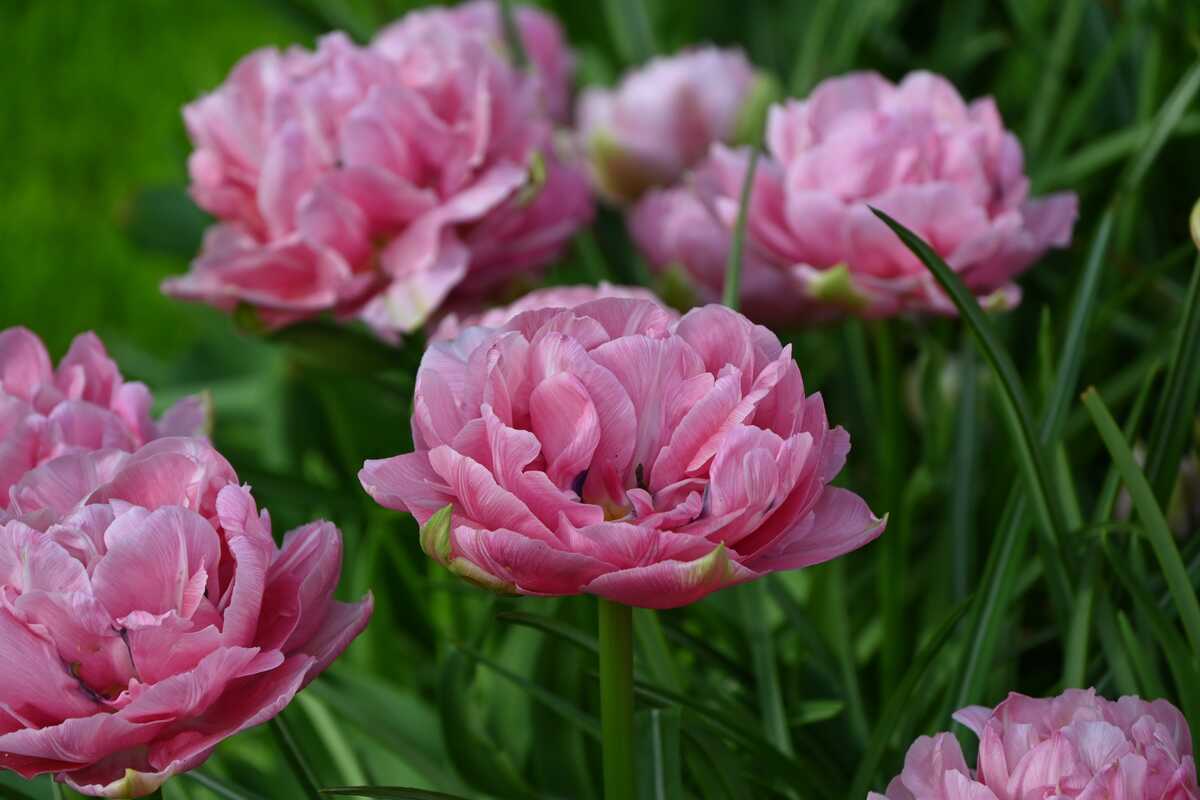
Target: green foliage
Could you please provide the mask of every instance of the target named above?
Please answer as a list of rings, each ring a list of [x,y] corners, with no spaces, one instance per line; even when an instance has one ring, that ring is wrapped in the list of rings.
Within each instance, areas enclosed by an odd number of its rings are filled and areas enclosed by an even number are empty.
[[[1200,277],[1188,219],[1200,191],[1199,10],[1189,1],[914,0],[685,2],[680,0],[541,1],[565,21],[585,82],[609,81],[647,55],[702,41],[738,44],[793,95],[842,70],[875,68],[894,78],[917,67],[941,70],[969,97],[994,95],[1009,127],[1021,134],[1035,188],[1078,191],[1082,210],[1072,249],[1048,256],[1022,279],[1023,305],[1007,315],[985,315],[916,237],[898,231],[958,300],[961,319],[895,320],[884,333],[857,323],[784,332],[806,379],[854,439],[843,481],[892,518],[884,539],[843,559],[657,615],[634,617],[637,764],[641,798],[859,797],[897,773],[913,736],[950,728],[949,711],[967,703],[996,704],[1010,689],[1043,696],[1071,684],[1172,699],[1200,722],[1196,649],[1200,642],[1200,535],[1171,533],[1165,520],[1180,459],[1193,449],[1200,366]],[[212,435],[283,531],[318,516],[335,520],[346,535],[344,597],[375,591],[378,612],[368,632],[287,711],[286,747],[264,727],[224,743],[203,769],[164,787],[167,800],[237,800],[324,795],[418,798],[597,798],[600,778],[595,607],[589,598],[500,599],[457,580],[423,554],[415,521],[375,506],[355,478],[362,461],[408,450],[412,371],[422,343],[391,351],[358,332],[315,323],[264,339],[215,311],[162,298],[159,281],[185,269],[207,221],[187,200],[182,105],[220,82],[240,55],[262,45],[308,44],[334,26],[361,39],[417,3],[404,0],[230,0],[87,3],[10,2],[0,7],[0,52],[6,78],[0,168],[4,177],[2,326],[28,324],[60,355],[78,331],[96,329],[130,376],[150,383],[161,403],[208,388],[218,415]],[[548,281],[647,281],[617,215],[604,210]],[[0,797],[41,800],[72,793],[0,773]]]

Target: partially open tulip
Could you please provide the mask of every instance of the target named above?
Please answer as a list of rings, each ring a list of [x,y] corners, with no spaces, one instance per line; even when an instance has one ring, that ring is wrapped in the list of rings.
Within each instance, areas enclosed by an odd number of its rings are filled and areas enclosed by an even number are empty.
[[[242,59],[223,86],[183,110],[195,149],[189,162],[194,199],[218,218],[189,274],[165,282],[165,292],[231,310],[242,304],[253,308],[265,325],[279,326],[326,312],[362,318],[386,338],[417,328],[459,286],[477,291],[554,259],[577,228],[590,219],[591,201],[584,176],[565,164],[556,153],[538,75],[515,68],[506,58],[489,26],[465,21],[475,12],[436,9],[412,13],[382,32],[370,47],[358,47],[340,33],[321,38],[316,51],[263,49]]]
[[[793,320],[800,323],[844,312],[875,318],[903,313],[954,313],[954,308],[930,273],[869,208],[878,207],[927,241],[985,305],[1004,308],[1017,304],[1021,293],[1012,280],[1050,249],[1068,245],[1078,207],[1072,192],[1031,199],[1020,144],[1004,125],[990,97],[967,104],[945,78],[917,71],[895,85],[873,73],[856,73],[823,82],[807,99],[773,106],[768,118],[766,148],[755,177],[748,220],[748,244],[756,259],[772,266],[793,285]],[[750,153],[718,146],[695,174],[692,185],[726,230],[733,230]],[[703,283],[704,265],[694,268]]]
[[[370,596],[353,605],[333,601],[342,562],[340,532],[328,522],[315,522],[284,535],[282,549],[275,544],[266,511],[261,512],[228,463],[203,439],[161,438],[131,454],[111,449],[62,456],[33,469],[14,486],[0,532],[0,767],[28,777],[49,773],[87,795],[120,798],[149,795],[168,778],[202,764],[224,738],[273,718],[365,628],[373,607]]]
[[[1128,800],[1194,800],[1200,796],[1187,723],[1178,710],[1164,699],[1148,702],[1129,695],[1113,702],[1097,695],[1094,690],[1069,690],[1054,699],[1036,699],[1014,693],[994,709],[970,707],[954,716],[980,737],[977,769],[971,771],[953,734],[945,733],[917,739],[906,756],[904,771],[888,785],[886,800],[1026,800],[1030,798],[1124,798]],[[884,796],[872,793],[868,800],[885,800]]]
[[[499,591],[535,595],[593,594],[628,605],[663,608],[689,604],[716,590],[775,571],[821,563],[865,544],[880,534],[884,525],[854,493],[827,485],[842,468],[850,441],[842,428],[830,428],[820,394],[806,396],[799,368],[775,335],[724,306],[706,306],[680,318],[653,302],[609,297],[570,308],[544,308],[520,313],[498,328],[469,327],[454,341],[431,344],[418,371],[413,410],[415,452],[366,463],[359,476],[365,488],[380,504],[412,513],[423,526],[422,545],[429,555],[468,580]]]
[[[476,326],[499,328],[520,313],[545,308],[573,308],[588,302],[608,297],[638,299],[662,304],[653,293],[643,287],[613,285],[603,281],[597,286],[586,285],[549,287],[532,291],[506,306],[495,307],[482,312],[460,316],[452,312],[442,319],[430,337],[432,341],[451,341],[459,336],[465,328]]]
[[[615,89],[589,89],[581,94],[576,119],[597,187],[612,200],[629,201],[651,187],[671,185],[691,166],[706,156],[713,142],[732,142],[741,134],[756,126],[772,88],[768,77],[754,70],[741,51],[706,47],[656,59],[626,75]]]
[[[201,434],[209,423],[206,398],[198,396],[179,401],[157,421],[151,416],[152,396],[143,383],[124,381],[115,363],[109,357],[100,339],[90,332],[77,337],[56,369],[40,339],[28,329],[16,327],[0,331],[0,508],[5,502],[10,486],[31,468],[63,454],[105,448],[131,451],[158,437]]]

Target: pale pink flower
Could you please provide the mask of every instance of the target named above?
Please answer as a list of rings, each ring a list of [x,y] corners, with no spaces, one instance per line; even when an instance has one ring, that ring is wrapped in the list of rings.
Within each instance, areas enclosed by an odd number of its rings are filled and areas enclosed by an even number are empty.
[[[713,209],[706,206],[697,193],[684,185],[647,192],[627,214],[627,226],[636,246],[653,268],[660,273],[681,272],[700,304],[720,301],[723,295],[733,232],[719,221]],[[807,321],[796,307],[794,281],[760,257],[752,248],[747,248],[742,261],[740,310],[752,319],[767,324],[785,326]]]
[[[621,201],[634,199],[649,187],[670,185],[706,155],[714,142],[733,142],[741,124],[755,108],[756,88],[767,79],[755,71],[741,51],[705,47],[653,60],[627,74],[614,89],[588,89],[581,94],[576,116],[582,143],[588,151],[595,183],[609,198]]]
[[[801,374],[790,353],[770,331],[719,305],[694,310],[681,319],[655,302],[606,297],[570,308],[542,308],[519,314],[498,328],[468,327],[456,340],[431,344],[418,371],[412,419],[415,452],[366,463],[359,476],[365,488],[383,506],[411,512],[423,526],[422,544],[428,554],[468,580],[501,591],[533,595],[593,594],[636,606],[663,608],[689,604],[718,589],[772,572],[823,562],[868,543],[882,532],[883,524],[856,494],[827,485],[842,468],[850,444],[845,430],[829,427],[821,395],[805,396]],[[453,509],[447,525],[430,519],[448,504]]]
[[[342,317],[359,316],[387,338],[418,327],[455,289],[496,282],[554,259],[575,230],[590,219],[591,201],[584,177],[557,157],[537,75],[515,69],[496,47],[487,26],[466,24],[453,10],[436,9],[411,13],[381,33],[370,47],[357,47],[340,33],[321,38],[316,51],[263,49],[243,58],[221,88],[186,107],[183,115],[196,148],[189,161],[194,199],[218,218],[190,272],[163,285],[170,295],[204,301],[227,310],[250,305],[268,327],[282,325],[330,311]]]
[[[907,754],[904,771],[888,785],[886,800],[1023,800],[1042,797],[1143,800],[1194,800],[1200,798],[1188,725],[1178,710],[1164,699],[1148,702],[1128,695],[1113,703],[1091,691],[1072,689],[1053,699],[1036,699],[1014,693],[994,709],[971,707],[958,712],[954,717],[981,737],[977,769],[969,770],[957,741],[949,732],[917,739]],[[883,796],[872,793],[868,800],[884,800]]]
[[[55,369],[41,340],[25,327],[13,327],[0,332],[0,508],[6,502],[10,486],[31,468],[63,454],[105,448],[131,451],[160,436],[196,435],[203,433],[208,423],[208,402],[202,395],[183,399],[167,410],[157,422],[151,415],[152,397],[144,383],[125,381],[96,334],[84,333],[75,338],[67,354]]]
[[[341,535],[330,522],[314,522],[285,535],[281,550],[273,541],[267,512],[261,512],[228,463],[203,439],[162,438],[131,454],[111,449],[62,456],[33,469],[16,485],[0,531],[0,738],[0,766],[28,778],[47,773],[88,795],[120,798],[149,795],[169,777],[201,765],[223,739],[273,718],[365,628],[373,607],[370,595],[354,605],[333,601],[341,560]]]
[[[559,308],[570,309],[591,301],[609,297],[645,300],[661,304],[660,300],[649,290],[641,287],[614,285],[602,280],[599,285],[555,286],[531,291],[510,304],[460,316],[453,312],[446,315],[439,323],[430,337],[430,341],[451,341],[458,337],[466,328],[478,326],[490,328],[499,328],[520,313],[545,308]],[[669,314],[675,313],[664,306]]]
[[[991,97],[965,103],[950,82],[930,73],[914,72],[895,85],[872,73],[856,73],[823,82],[807,99],[774,106],[768,116],[767,151],[757,167],[748,220],[748,246],[756,258],[771,265],[792,283],[796,320],[848,312],[874,318],[908,312],[954,314],[954,307],[926,268],[869,208],[879,208],[929,242],[986,306],[1008,308],[1019,302],[1020,292],[1012,280],[1050,249],[1069,245],[1078,202],[1072,192],[1031,199],[1020,144],[1004,126]],[[735,225],[749,152],[717,146],[692,180],[696,191],[728,231]]]
[[[533,6],[516,5],[513,10],[515,21],[526,53],[537,72],[548,114],[557,122],[565,124],[570,114],[571,89],[574,70],[574,58],[566,43],[562,28],[553,16]],[[492,38],[494,46],[508,48],[498,0],[473,0],[454,8],[455,16],[465,24],[480,27]]]

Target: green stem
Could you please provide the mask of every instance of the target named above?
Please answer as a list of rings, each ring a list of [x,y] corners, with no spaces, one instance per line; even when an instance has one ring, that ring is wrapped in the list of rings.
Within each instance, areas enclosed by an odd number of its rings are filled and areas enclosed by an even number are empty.
[[[603,599],[599,599],[600,678],[604,789],[605,800],[632,800],[634,796],[633,737],[633,656],[632,608]]]
[[[755,146],[751,153],[740,191],[739,208],[728,259],[723,291],[723,304],[736,311],[739,307],[741,276],[743,266],[745,242],[752,191],[759,154],[759,148]]]

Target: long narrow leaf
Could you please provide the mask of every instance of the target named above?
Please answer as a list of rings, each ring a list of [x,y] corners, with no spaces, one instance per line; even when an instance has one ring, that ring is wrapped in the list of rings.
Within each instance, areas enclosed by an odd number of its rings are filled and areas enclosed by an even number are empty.
[[[271,720],[269,726],[275,739],[298,783],[311,800],[320,800],[319,783],[305,756],[300,750],[291,731],[282,714]]]
[[[1071,585],[1061,553],[1062,514],[1040,443],[1036,436],[1028,403],[1014,364],[992,329],[976,299],[957,275],[928,244],[885,213],[872,209],[931,272],[946,292],[976,337],[987,360],[999,380],[1005,415],[1013,430],[1013,439],[1022,471],[1039,523],[1038,528],[1049,586],[1063,625],[1071,605]]]
[[[1145,473],[1160,506],[1166,506],[1170,499],[1185,448],[1190,439],[1189,433],[1196,414],[1197,402],[1200,397],[1200,257],[1194,268],[1185,306],[1183,320],[1179,328],[1174,352],[1168,366],[1162,400],[1155,415],[1148,446]]]
[[[641,800],[683,800],[683,788],[680,741],[681,735],[681,715],[678,708],[663,709],[655,708],[639,711],[635,717],[635,735],[638,740],[638,795]]]
[[[605,10],[610,30],[618,51],[627,65],[638,64],[649,59],[656,51],[656,47],[651,23],[645,7],[645,0],[604,0]]]
[[[1194,652],[1200,652],[1200,604],[1165,518],[1148,482],[1136,462],[1125,438],[1121,433],[1099,395],[1094,389],[1088,389],[1083,395],[1083,400],[1113,460],[1120,469],[1138,515],[1142,522],[1179,613],[1191,647]]]
[[[949,638],[951,633],[968,606],[964,603],[956,607],[938,627],[930,639],[919,652],[892,696],[888,699],[867,749],[857,765],[849,797],[865,797],[887,746],[892,742],[901,717],[907,709],[914,691]]]
[[[329,796],[340,796],[374,798],[399,798],[403,800],[466,800],[466,798],[441,792],[402,787],[376,786],[355,786],[351,787],[336,787],[323,789],[322,793]]]
[[[755,146],[752,150],[740,191],[739,208],[729,253],[723,291],[723,304],[735,310],[739,308],[741,276],[743,267],[746,235],[753,186],[760,150]]]

